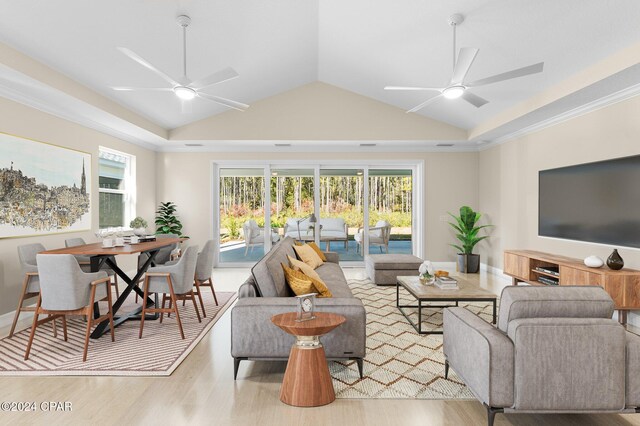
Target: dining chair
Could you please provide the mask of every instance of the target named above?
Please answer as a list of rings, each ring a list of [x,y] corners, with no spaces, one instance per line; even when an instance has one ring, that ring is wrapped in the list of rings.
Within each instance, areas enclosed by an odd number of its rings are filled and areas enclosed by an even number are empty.
[[[214,240],[208,240],[205,244],[203,250],[198,254],[194,279],[195,290],[194,294],[198,296],[204,318],[206,314],[201,293],[201,287],[210,287],[213,295],[216,306],[218,305],[217,297],[215,291],[212,280],[212,275],[214,256],[215,244],[216,244]],[[183,300],[183,307],[185,303]]]
[[[67,330],[66,315],[86,315],[86,327],[83,356],[83,362],[86,362],[91,327],[104,321],[109,321],[112,343],[115,339],[110,286],[110,279],[105,270],[92,273],[83,272],[73,255],[65,254],[37,254],[37,261],[41,291],[35,310],[31,331],[24,359],[28,359],[36,332],[37,327],[58,317],[62,319],[64,338],[67,342]],[[94,319],[94,303],[106,299],[109,308],[104,315]],[[51,315],[45,319],[39,320],[39,316],[43,314]]]
[[[8,337],[12,338],[21,312],[34,312],[36,307],[28,306],[23,306],[25,300],[40,295],[40,288],[36,256],[38,253],[46,250],[42,244],[38,243],[17,246],[18,256],[22,272],[24,276],[23,283],[19,299],[18,306],[15,312],[13,323]],[[58,337],[55,320],[53,323],[53,331],[54,337]]]
[[[161,248],[160,248],[154,259],[154,265],[162,265],[173,260],[179,256],[179,243],[175,243]],[[149,257],[149,253],[143,252],[138,257],[138,271],[142,267]],[[179,235],[175,234],[158,234],[155,236],[157,241],[159,239],[170,238],[179,238]],[[138,295],[136,292],[135,298],[135,302],[138,303]],[[138,281],[138,285],[143,281],[143,277]]]
[[[182,339],[186,339],[184,333],[178,310],[177,300],[191,300],[195,309],[198,320],[201,323],[201,319],[193,291],[198,251],[198,246],[188,246],[184,253],[176,262],[169,265],[163,265],[149,268],[144,279],[144,295],[142,303],[142,308],[140,324],[139,338],[142,338],[144,324],[144,320],[146,313],[160,313],[160,323],[162,323],[164,314],[175,313],[176,318]],[[163,295],[161,308],[147,308],[147,302],[149,293],[162,293]],[[165,303],[169,300],[169,306],[165,309]]]
[[[116,292],[116,296],[119,297],[120,295],[118,285],[118,277],[114,270],[103,264],[100,270],[107,272],[108,276],[113,278],[112,286],[114,286]],[[90,256],[84,255],[74,255],[74,256],[80,265],[82,270],[85,272],[91,272]],[[65,240],[65,247],[74,247],[83,245],[87,244],[83,238],[70,238]],[[112,257],[112,261],[115,262],[115,257]]]

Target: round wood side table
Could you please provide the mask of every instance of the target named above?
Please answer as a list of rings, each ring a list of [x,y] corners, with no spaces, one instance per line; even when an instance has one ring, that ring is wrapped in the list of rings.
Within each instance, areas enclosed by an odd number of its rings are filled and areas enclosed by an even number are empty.
[[[325,405],[335,401],[335,394],[323,347],[319,340],[320,336],[326,334],[346,321],[344,316],[331,313],[315,312],[316,319],[296,322],[296,312],[274,315],[271,319],[274,324],[289,334],[296,336],[296,343],[292,346],[280,394],[280,400],[289,405],[303,407],[311,407]]]

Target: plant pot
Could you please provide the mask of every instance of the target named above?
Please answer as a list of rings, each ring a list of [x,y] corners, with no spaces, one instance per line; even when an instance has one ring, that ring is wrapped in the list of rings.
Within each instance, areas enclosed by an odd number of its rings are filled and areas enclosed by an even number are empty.
[[[458,271],[464,273],[478,273],[480,268],[480,255],[476,254],[460,254],[460,252],[457,256],[457,263]]]
[[[136,236],[142,236],[146,235],[146,228],[135,228],[134,227],[133,232]]]

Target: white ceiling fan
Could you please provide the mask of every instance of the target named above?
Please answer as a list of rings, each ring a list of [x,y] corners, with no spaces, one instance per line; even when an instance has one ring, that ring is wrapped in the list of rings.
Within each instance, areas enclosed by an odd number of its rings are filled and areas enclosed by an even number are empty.
[[[163,91],[172,92],[179,98],[184,101],[188,101],[198,97],[241,111],[247,109],[249,105],[239,102],[205,93],[202,90],[216,84],[236,78],[240,75],[233,69],[228,67],[214,73],[204,78],[194,81],[190,80],[187,76],[187,57],[186,30],[191,22],[190,16],[181,15],[176,18],[178,24],[183,28],[183,74],[182,78],[178,80],[174,79],[164,72],[160,70],[131,50],[123,47],[118,47],[119,50],[128,57],[151,71],[169,83],[171,87],[152,88],[144,87],[111,87],[115,90],[120,91]]]
[[[442,88],[389,86],[384,87],[385,90],[416,91],[429,91],[439,93],[406,112],[415,112],[423,108],[442,97],[449,99],[461,98],[478,108],[489,102],[489,101],[481,97],[470,92],[468,89],[495,83],[532,74],[538,73],[543,71],[544,62],[537,63],[532,65],[502,73],[471,82],[465,82],[465,78],[479,50],[476,48],[461,48],[456,62],[456,27],[464,21],[464,16],[460,14],[454,14],[449,18],[448,22],[453,28],[453,59],[454,63],[452,76],[448,85]]]

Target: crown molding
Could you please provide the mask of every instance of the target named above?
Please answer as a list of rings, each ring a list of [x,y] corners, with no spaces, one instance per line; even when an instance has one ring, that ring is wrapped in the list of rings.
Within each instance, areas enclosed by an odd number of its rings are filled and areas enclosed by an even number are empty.
[[[536,123],[505,135],[486,141],[479,137],[478,142],[479,151],[483,151],[491,148],[542,130],[572,119],[607,107],[634,97],[640,95],[640,83],[621,90],[582,105],[568,110],[562,113]]]

